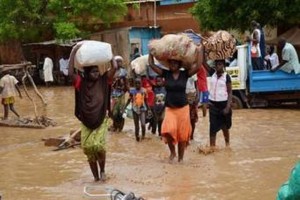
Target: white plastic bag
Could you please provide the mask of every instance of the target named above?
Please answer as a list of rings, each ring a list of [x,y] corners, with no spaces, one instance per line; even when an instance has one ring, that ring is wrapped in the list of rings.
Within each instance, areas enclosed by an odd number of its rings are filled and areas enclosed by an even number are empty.
[[[83,41],[81,46],[77,51],[75,55],[75,67],[80,69],[81,68],[87,66],[100,66],[105,64],[111,60],[113,56],[112,51],[111,45],[108,43],[97,41],[90,40],[87,40]]]
[[[146,74],[146,70],[149,65],[148,60],[148,56],[150,55],[146,54],[148,55],[144,55],[137,58],[132,61],[131,64],[132,69],[134,69],[135,73],[139,75],[141,75]],[[161,65],[155,58],[154,60],[155,64],[159,66],[161,66]]]

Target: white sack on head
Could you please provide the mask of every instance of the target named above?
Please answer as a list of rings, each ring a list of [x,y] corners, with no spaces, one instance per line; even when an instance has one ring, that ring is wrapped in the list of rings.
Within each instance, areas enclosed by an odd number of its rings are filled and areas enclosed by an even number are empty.
[[[81,46],[77,51],[75,55],[75,67],[77,68],[81,68],[87,66],[99,66],[104,65],[109,62],[110,62],[113,56],[112,51],[111,45],[108,43],[97,41],[90,40],[86,40],[81,42],[80,41]]]
[[[132,69],[134,70],[136,74],[141,75],[145,74],[146,72],[146,70],[149,65],[148,60],[148,56],[150,55],[146,54],[148,55],[144,55],[137,58],[130,62],[132,63],[130,64]],[[159,66],[161,66],[161,65],[155,58],[154,60],[155,64]]]

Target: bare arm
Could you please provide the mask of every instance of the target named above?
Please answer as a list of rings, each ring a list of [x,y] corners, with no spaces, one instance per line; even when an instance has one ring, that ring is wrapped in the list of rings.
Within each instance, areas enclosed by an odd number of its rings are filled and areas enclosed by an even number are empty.
[[[22,98],[22,97],[19,86],[16,84],[15,85],[15,86],[18,92],[20,98]]]
[[[111,79],[112,79],[115,73],[118,66],[117,67],[117,63],[114,58],[112,58],[111,63],[111,67],[109,71],[107,73],[108,78]]]
[[[205,54],[205,48],[203,48],[203,60],[202,65],[206,70],[209,74],[213,73],[213,69],[210,67],[209,66],[207,63],[207,60]]]
[[[124,107],[123,108],[123,113],[125,110],[132,100],[133,97],[132,94],[130,94],[128,99]]]
[[[163,70],[156,65],[155,66],[153,55],[151,54],[149,54],[148,60],[149,64],[153,71],[157,73],[158,75],[162,76],[163,72]]]
[[[231,82],[226,84],[227,87],[228,99],[226,107],[223,111],[224,114],[228,114],[230,110],[232,101],[232,87]]]
[[[285,64],[289,61],[283,60],[282,60],[278,66],[274,68],[273,68],[269,71],[273,72],[277,71],[279,69]]]
[[[72,49],[71,54],[70,52],[69,64],[68,69],[69,67],[68,72],[69,76],[74,80],[75,79],[74,72],[74,63],[75,55],[78,49],[81,47],[82,43],[79,43],[75,45]]]
[[[192,76],[197,73],[203,62],[203,45],[200,45],[197,49],[197,58],[195,62],[195,64],[194,62],[188,71],[188,75],[191,76]]]
[[[2,87],[0,87],[0,94],[1,94],[4,88]]]

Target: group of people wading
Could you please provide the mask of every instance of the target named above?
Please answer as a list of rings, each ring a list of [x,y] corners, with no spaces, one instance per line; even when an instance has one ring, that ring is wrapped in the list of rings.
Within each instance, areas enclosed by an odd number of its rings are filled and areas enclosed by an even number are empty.
[[[223,131],[226,146],[230,146],[229,134],[229,130],[231,126],[231,80],[229,75],[225,71],[225,60],[215,60],[215,68],[211,68],[207,66],[203,46],[199,45],[197,49],[197,61],[190,66],[183,66],[181,61],[175,60],[167,60],[170,63],[169,70],[163,69],[155,64],[153,56],[149,54],[149,66],[157,75],[154,79],[150,80],[145,77],[136,76],[132,79],[127,79],[127,72],[123,64],[123,58],[120,56],[115,56],[111,61],[111,65],[110,70],[100,73],[97,66],[90,66],[84,67],[82,72],[74,72],[74,56],[80,45],[76,45],[71,52],[70,59],[69,74],[74,78],[75,94],[75,115],[82,122],[81,133],[81,140],[84,153],[87,155],[89,164],[95,180],[105,180],[105,168],[106,148],[105,136],[108,130],[121,132],[123,128],[125,119],[124,115],[127,106],[131,103],[131,109],[135,127],[135,137],[137,142],[141,141],[145,138],[146,128],[146,122],[149,122],[149,128],[154,135],[158,129],[158,134],[168,146],[170,151],[169,160],[171,161],[177,157],[179,162],[183,161],[185,150],[193,137],[192,132],[195,127],[195,119],[191,119],[194,103],[189,103],[186,92],[186,86],[189,79],[194,75],[198,76],[199,71],[204,71],[212,74],[209,94],[209,99],[207,96],[208,92],[204,91],[200,99],[202,103],[207,103],[209,108],[210,132],[210,145],[213,150],[216,144],[216,135],[219,130]],[[108,128],[108,120],[110,117],[113,121],[112,126]],[[200,94],[196,91],[196,99],[198,105]],[[128,91],[129,95],[126,103],[126,94]],[[203,79],[198,79],[198,81],[203,81]]]

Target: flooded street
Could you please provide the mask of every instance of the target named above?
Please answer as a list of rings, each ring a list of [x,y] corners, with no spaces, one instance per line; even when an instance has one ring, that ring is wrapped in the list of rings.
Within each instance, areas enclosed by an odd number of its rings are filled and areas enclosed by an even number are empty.
[[[167,163],[168,149],[158,137],[147,132],[146,140],[138,144],[135,140],[133,129],[133,123],[132,119],[127,119],[123,133],[109,133],[107,139],[108,146],[106,170],[108,180],[104,183],[94,183],[85,155],[79,147],[60,151],[52,151],[55,147],[46,147],[41,139],[45,138],[62,136],[78,128],[80,124],[74,115],[74,100],[73,87],[58,87],[54,88],[42,88],[41,92],[49,104],[44,110],[41,103],[37,98],[40,114],[45,114],[56,121],[59,125],[42,129],[32,129],[0,127],[1,138],[0,143],[0,191],[3,200],[69,200],[98,199],[85,196],[82,189],[88,185],[100,187],[94,193],[105,193],[105,187],[113,187],[126,192],[131,191],[138,196],[142,196],[146,199],[191,200],[201,199],[210,200],[242,200],[274,199],[281,184],[286,181],[292,168],[300,158],[300,138],[299,129],[300,109],[251,109],[235,110],[233,114],[233,126],[231,130],[231,150],[224,148],[223,135],[219,131],[217,141],[220,151],[206,156],[198,153],[197,147],[208,144],[208,117],[203,118],[199,109],[199,121],[195,133],[195,139],[186,151],[183,164],[173,163]],[[34,117],[33,107],[26,96],[21,101],[18,97],[15,105],[20,114],[25,117]]]

